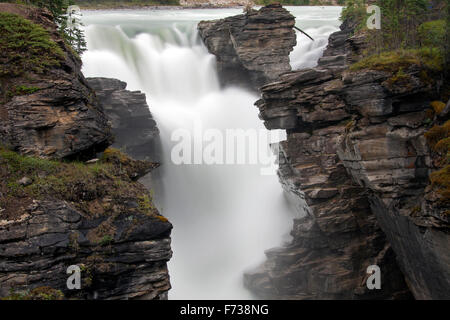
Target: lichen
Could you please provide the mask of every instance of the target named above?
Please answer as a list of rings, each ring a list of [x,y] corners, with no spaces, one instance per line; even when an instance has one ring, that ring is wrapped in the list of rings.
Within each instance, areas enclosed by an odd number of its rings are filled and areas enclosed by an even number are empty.
[[[442,125],[435,125],[429,130],[424,134],[426,138],[431,149],[437,152],[439,150],[438,149],[442,148],[442,144],[441,144],[437,147],[441,140],[443,140],[449,137],[450,131],[450,120],[448,120]]]
[[[437,192],[440,197],[440,202],[444,204],[450,204],[450,165],[447,165],[441,169],[430,174],[430,179],[432,187],[436,189]]]
[[[430,104],[433,109],[435,113],[435,114],[439,115],[444,109],[446,106],[446,104],[441,101],[434,101],[430,103]]]

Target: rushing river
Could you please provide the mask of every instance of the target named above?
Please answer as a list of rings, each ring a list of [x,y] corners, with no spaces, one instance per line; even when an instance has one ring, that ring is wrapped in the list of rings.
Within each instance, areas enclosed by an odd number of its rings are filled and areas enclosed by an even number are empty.
[[[264,260],[264,251],[287,240],[295,210],[290,206],[274,173],[266,174],[267,163],[208,164],[200,161],[196,164],[175,164],[171,152],[177,142],[172,140],[174,132],[192,132],[192,139],[211,128],[223,133],[231,129],[254,130],[263,134],[266,150],[269,143],[283,139],[283,133],[275,131],[269,133],[258,118],[258,109],[252,104],[259,98],[255,94],[236,87],[220,88],[215,67],[215,57],[209,54],[198,37],[196,26],[199,21],[217,19],[241,13],[243,9],[185,9],[181,10],[144,10],[90,11],[84,12],[83,21],[86,26],[88,50],[83,56],[83,73],[89,77],[99,76],[116,78],[128,82],[128,90],[141,90],[147,94],[148,103],[160,129],[163,151],[160,185],[155,186],[159,210],[173,223],[172,244],[174,255],[169,265],[172,287],[168,298],[175,299],[252,299],[251,295],[243,287],[242,276],[245,271],[256,266]],[[286,7],[297,19],[296,25],[315,38],[314,43],[299,32],[297,46],[291,54],[291,64],[294,69],[314,66],[326,46],[329,34],[338,30],[341,7]],[[192,154],[207,142],[200,142],[200,147],[194,140]]]

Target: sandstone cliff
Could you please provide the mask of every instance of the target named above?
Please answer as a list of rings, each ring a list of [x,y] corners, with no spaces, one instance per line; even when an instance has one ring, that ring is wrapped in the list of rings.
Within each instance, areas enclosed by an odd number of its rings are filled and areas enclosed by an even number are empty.
[[[136,181],[159,165],[150,162],[134,160],[115,149],[105,149],[112,141],[112,131],[99,98],[110,99],[101,91],[98,98],[80,72],[80,61],[59,36],[48,11],[16,5],[0,4],[2,40],[22,38],[20,43],[0,42],[3,49],[0,55],[0,78],[1,82],[0,123],[0,297],[8,295],[18,299],[60,297],[60,294],[47,294],[51,289],[67,297],[94,299],[165,299],[170,286],[167,263],[171,256],[170,241],[171,223],[159,214],[152,201],[152,192]],[[117,99],[107,100],[102,103],[114,102],[115,111],[109,116],[122,124],[114,133],[119,142],[123,140],[120,132],[131,132],[116,117],[126,114],[139,106],[149,112],[143,95],[122,91]],[[67,269],[72,264],[81,268],[81,290],[69,290],[66,285]],[[78,160],[91,159],[98,152],[102,152],[101,156],[86,163]],[[150,121],[149,126],[154,134],[156,129],[154,121]],[[13,59],[17,53],[22,55]]]
[[[280,128],[288,130],[288,138],[282,145],[279,177],[287,191],[297,195],[305,216],[294,221],[291,245],[267,251],[267,261],[260,269],[246,275],[246,285],[260,296],[281,298],[400,298],[408,296],[408,287],[416,299],[448,299],[450,295],[450,279],[448,198],[438,194],[430,183],[430,173],[437,169],[425,135],[434,123],[444,123],[446,115],[432,111],[432,101],[439,98],[439,74],[423,65],[409,62],[402,65],[401,72],[398,66],[348,68],[357,59],[364,48],[364,38],[353,35],[353,28],[348,22],[343,24],[340,31],[331,36],[328,47],[316,68],[302,70],[282,75],[279,80],[262,88],[262,99],[257,102],[261,117],[269,129]],[[366,269],[371,263],[380,266],[382,274],[382,290],[368,291],[365,285]]]
[[[256,90],[262,85],[277,79],[280,74],[291,70],[289,59],[289,55],[296,43],[296,37],[294,29],[295,19],[290,13],[279,5],[275,4],[261,8],[259,11],[253,10],[248,13],[214,21],[203,21],[199,23],[198,28],[200,35],[209,51],[216,55],[218,72],[223,85],[238,84],[248,86]]]

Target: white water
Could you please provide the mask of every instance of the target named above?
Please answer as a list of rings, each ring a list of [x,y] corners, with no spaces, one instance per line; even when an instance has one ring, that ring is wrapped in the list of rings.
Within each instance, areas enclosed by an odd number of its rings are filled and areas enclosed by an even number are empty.
[[[215,58],[209,54],[197,36],[196,25],[200,20],[215,19],[240,13],[240,9],[198,9],[194,10],[121,11],[84,12],[88,49],[83,58],[85,75],[117,78],[127,82],[129,90],[142,90],[147,94],[149,105],[161,131],[163,148],[162,185],[154,187],[163,191],[158,200],[160,210],[173,223],[172,244],[174,255],[168,265],[173,289],[169,293],[170,299],[242,299],[253,298],[242,286],[242,277],[245,270],[253,268],[264,260],[264,250],[279,245],[287,238],[294,212],[285,198],[276,175],[261,175],[261,165],[174,165],[170,158],[170,152],[175,143],[169,139],[173,131],[182,127],[194,132],[193,122],[200,121],[204,128],[231,129],[235,128],[265,130],[262,123],[258,118],[258,110],[253,104],[259,97],[240,88],[220,89],[215,68]],[[293,67],[314,66],[325,46],[328,35],[337,29],[340,8],[301,7],[288,9],[300,18],[296,24],[317,40],[313,43],[299,35],[299,44],[290,56]]]

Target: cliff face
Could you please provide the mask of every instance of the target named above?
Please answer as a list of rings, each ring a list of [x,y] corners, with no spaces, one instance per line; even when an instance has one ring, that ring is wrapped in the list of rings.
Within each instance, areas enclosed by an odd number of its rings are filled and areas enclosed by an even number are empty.
[[[5,36],[14,37],[22,30],[32,30],[35,37],[31,40],[47,48],[48,56],[41,56],[27,45],[26,31],[21,36],[26,40],[21,46],[7,46],[23,52],[24,59],[11,59],[12,52],[3,51],[0,57],[0,74],[2,98],[0,110],[0,297],[15,292],[47,292],[40,287],[49,287],[60,291],[67,297],[94,299],[165,299],[170,286],[167,263],[171,256],[170,241],[171,223],[159,214],[152,201],[152,193],[136,181],[155,168],[159,164],[132,159],[115,149],[105,149],[112,141],[112,131],[99,98],[104,99],[103,104],[111,104],[110,122],[120,124],[114,133],[120,142],[127,144],[128,140],[120,135],[133,133],[136,128],[127,128],[130,113],[139,109],[144,120],[149,120],[148,127],[138,126],[150,135],[158,131],[142,95],[123,90],[124,84],[113,79],[109,82],[121,87],[113,98],[102,90],[97,97],[80,72],[80,62],[59,36],[48,12],[17,5],[0,4],[0,28],[7,27],[6,22],[16,25]],[[81,290],[69,290],[65,284],[69,276],[66,271],[72,264],[81,268]],[[91,159],[98,152],[103,152],[101,156],[88,162],[70,161],[72,157],[79,159]],[[30,69],[12,69],[18,61]],[[40,65],[35,70],[30,61]],[[54,59],[46,60],[52,54]],[[148,141],[144,138],[135,141]]]
[[[258,11],[253,10],[248,13],[214,21],[203,21],[198,24],[199,33],[209,51],[216,56],[219,75],[223,84],[238,84],[250,87],[257,90],[262,85],[277,79],[279,75],[290,70],[289,55],[296,43],[296,37],[294,29],[295,19],[290,13],[279,5],[273,4],[262,8]]]
[[[147,104],[145,94],[138,91],[133,92],[125,89],[127,85],[126,83],[116,79],[100,78],[87,78],[89,85],[94,89],[99,101],[100,105],[103,109],[111,125],[114,138],[114,142],[111,146],[122,150],[135,159],[152,161],[155,162],[160,160],[160,142],[159,131]]]
[[[424,75],[424,70],[413,64],[405,68],[405,76],[399,77],[390,70],[368,70],[351,71],[348,66],[357,59],[364,46],[364,38],[352,36],[352,25],[344,24],[341,31],[331,35],[329,46],[316,68],[297,71],[280,76],[279,80],[262,88],[262,99],[256,103],[267,128],[287,128],[288,138],[282,145],[279,176],[286,190],[297,195],[306,215],[302,218],[294,221],[293,240],[289,246],[268,251],[266,263],[258,270],[246,275],[246,286],[261,296],[288,298],[398,298],[408,297],[408,290],[403,280],[403,276],[416,299],[441,299],[450,297],[448,215],[446,206],[439,205],[429,185],[429,174],[434,168],[424,133],[429,129],[430,103],[437,95],[436,84]],[[376,263],[382,271],[382,290],[368,291],[365,285],[366,267]]]
[[[18,33],[23,27],[24,38],[31,32],[47,32],[48,42],[42,36],[43,47],[50,45],[45,52],[32,52],[31,47],[36,38],[25,39],[23,48],[17,48],[18,52],[9,51],[2,46],[2,55],[0,59],[2,64],[1,83],[0,140],[4,143],[24,154],[53,158],[62,158],[70,156],[94,155],[95,151],[104,149],[111,141],[111,136],[105,115],[95,100],[95,96],[80,71],[81,61],[65,43],[57,30],[50,13],[42,9],[30,9],[24,6],[5,4],[0,4],[0,12],[18,14],[27,20],[15,18],[10,28]],[[18,41],[12,33],[8,40],[7,24],[2,32],[5,41]],[[15,63],[13,58],[14,54],[18,54],[22,57]],[[26,31],[26,21],[34,24]],[[53,60],[45,61],[45,57],[53,54]]]

